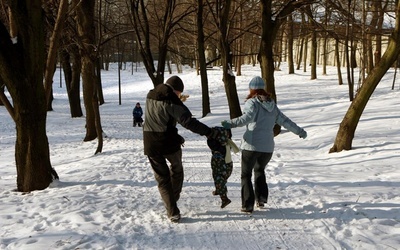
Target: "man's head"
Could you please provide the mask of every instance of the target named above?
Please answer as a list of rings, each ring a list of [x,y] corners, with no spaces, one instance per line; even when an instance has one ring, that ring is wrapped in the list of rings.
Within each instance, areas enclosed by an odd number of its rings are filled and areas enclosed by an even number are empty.
[[[177,76],[172,76],[167,80],[165,84],[168,85],[174,89],[174,91],[176,91],[182,93],[184,89],[184,85],[182,80]]]

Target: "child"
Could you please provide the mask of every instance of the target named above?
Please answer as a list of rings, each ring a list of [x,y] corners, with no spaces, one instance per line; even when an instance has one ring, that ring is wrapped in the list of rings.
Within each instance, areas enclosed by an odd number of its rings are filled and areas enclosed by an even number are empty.
[[[133,127],[136,127],[137,124],[139,127],[143,127],[142,126],[143,119],[142,118],[143,112],[139,102],[138,102],[133,110]]]
[[[216,190],[212,192],[214,196],[219,194],[222,201],[221,208],[225,207],[232,202],[227,196],[227,189],[226,184],[228,179],[232,173],[233,165],[231,158],[231,148],[236,154],[240,149],[235,145],[231,139],[232,135],[230,129],[225,129],[221,127],[213,127],[219,130],[222,141],[226,141],[223,146],[218,140],[209,138],[207,141],[208,146],[212,151],[211,165],[214,182]]]

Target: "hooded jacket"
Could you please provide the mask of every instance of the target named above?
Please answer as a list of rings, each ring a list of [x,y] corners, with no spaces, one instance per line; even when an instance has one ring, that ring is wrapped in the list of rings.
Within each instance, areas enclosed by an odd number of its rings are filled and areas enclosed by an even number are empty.
[[[160,84],[148,93],[146,101],[145,118],[146,120],[143,127],[144,154],[148,156],[161,155],[165,155],[173,153],[179,150],[184,141],[184,139],[179,135],[176,127],[177,123],[189,130],[200,135],[207,135],[211,133],[211,129],[206,125],[194,118],[189,110],[174,92],[171,86]]]
[[[277,124],[282,126],[297,135],[299,135],[304,130],[301,128],[282,113],[272,99],[259,95],[245,101],[244,111],[243,115],[230,121],[232,128],[246,126],[246,130],[243,136],[240,148],[244,150],[273,153],[274,149],[274,138],[273,127]]]

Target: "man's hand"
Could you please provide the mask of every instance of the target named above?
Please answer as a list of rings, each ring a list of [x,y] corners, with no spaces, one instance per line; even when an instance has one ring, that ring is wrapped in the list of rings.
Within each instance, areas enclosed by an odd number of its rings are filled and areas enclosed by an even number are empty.
[[[211,132],[207,135],[207,138],[217,140],[220,144],[224,146],[224,144],[225,146],[228,140],[228,138],[222,134],[221,134],[219,130],[214,128],[211,128]]]

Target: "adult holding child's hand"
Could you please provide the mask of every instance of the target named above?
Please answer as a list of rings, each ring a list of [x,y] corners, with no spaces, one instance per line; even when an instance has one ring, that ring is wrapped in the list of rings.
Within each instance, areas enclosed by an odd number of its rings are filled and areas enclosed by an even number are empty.
[[[240,148],[242,149],[241,164],[241,186],[242,212],[252,212],[256,201],[258,207],[263,207],[268,198],[268,186],[266,182],[265,169],[272,156],[274,149],[274,134],[273,129],[276,123],[284,127],[301,138],[305,139],[307,135],[306,131],[288,118],[281,112],[270,95],[265,90],[264,80],[260,77],[256,76],[249,82],[249,93],[246,99],[243,115],[234,119],[221,121],[221,125],[226,129],[246,126],[246,130],[243,136]],[[252,173],[254,170],[254,191],[252,183]]]

